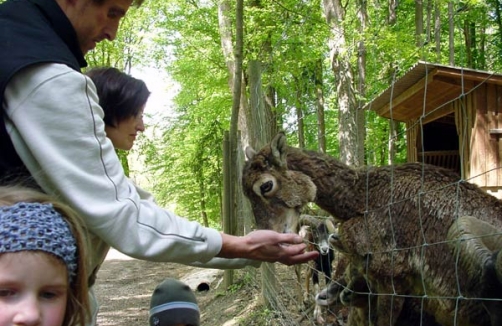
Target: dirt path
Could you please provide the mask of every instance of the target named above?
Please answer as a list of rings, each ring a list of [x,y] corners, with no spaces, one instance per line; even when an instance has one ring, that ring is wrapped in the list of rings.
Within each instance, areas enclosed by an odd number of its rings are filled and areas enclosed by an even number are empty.
[[[232,326],[243,325],[247,326],[262,325],[272,326],[281,325],[291,326],[298,325],[316,325],[311,316],[311,311],[306,314],[298,312],[298,302],[293,294],[295,281],[291,268],[276,263],[279,306],[274,309],[265,308],[261,303],[261,286],[260,269],[251,268],[236,271],[234,278],[235,284],[227,291],[223,290],[222,279],[223,271],[203,269],[172,263],[159,263],[137,260],[111,250],[99,273],[95,288],[96,295],[100,304],[100,312],[98,316],[98,326],[148,326],[148,314],[151,295],[155,287],[167,277],[173,277],[183,281],[195,289],[202,279],[208,280],[210,287],[209,291],[195,292],[201,312],[201,325],[208,326]]]
[[[148,325],[148,314],[151,294],[157,284],[161,282],[168,277],[172,277],[180,279],[197,269],[183,265],[168,263],[159,263],[137,260],[121,254],[115,250],[111,250],[98,275],[98,279],[95,287],[95,291],[100,305],[100,312],[98,316],[98,322],[99,326],[112,325],[143,326]]]
[[[234,292],[229,294],[222,290],[222,279],[223,271],[197,268],[173,263],[157,263],[133,259],[112,249],[98,274],[98,278],[95,287],[96,295],[100,304],[100,311],[98,315],[98,326],[105,326],[147,326],[150,298],[155,287],[167,277],[173,277],[181,280],[190,285],[196,295],[201,312],[201,319],[204,326],[238,325],[237,321],[233,321],[235,316],[241,316],[240,311],[248,306],[253,299],[253,291],[246,290],[243,294]],[[202,282],[201,279],[209,284],[209,291],[196,291],[197,286]]]

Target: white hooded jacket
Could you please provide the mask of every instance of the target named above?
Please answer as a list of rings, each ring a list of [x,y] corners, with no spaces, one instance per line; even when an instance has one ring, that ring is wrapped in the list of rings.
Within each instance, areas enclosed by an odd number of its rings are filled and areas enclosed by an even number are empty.
[[[246,265],[259,266],[259,262],[242,259],[229,259],[215,258],[222,246],[222,237],[218,231],[180,217],[156,205],[144,191],[140,190],[125,176],[112,144],[106,136],[102,109],[99,105],[96,89],[90,78],[62,64],[49,63],[32,66],[19,71],[8,84],[3,103],[6,114],[6,126],[15,148],[30,173],[45,192],[54,195],[77,211],[84,219],[92,242],[90,270],[96,269],[104,259],[110,246],[131,257],[153,261],[174,262],[216,268],[240,268]]]

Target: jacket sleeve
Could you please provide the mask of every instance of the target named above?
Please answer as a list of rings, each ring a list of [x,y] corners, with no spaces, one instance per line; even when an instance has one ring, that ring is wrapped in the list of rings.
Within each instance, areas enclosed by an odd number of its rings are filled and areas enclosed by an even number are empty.
[[[262,262],[257,260],[252,260],[240,258],[229,259],[225,258],[215,257],[209,261],[204,263],[200,262],[193,262],[186,264],[191,266],[204,268],[225,269],[240,269],[249,266],[253,267],[258,268],[260,267]]]
[[[252,260],[246,259],[230,259],[217,257],[213,257],[210,261],[206,262],[201,262],[197,261],[186,264],[197,267],[211,268],[222,269],[239,269],[248,266],[252,266],[257,268],[261,266],[261,261]],[[152,194],[141,188],[134,183],[136,189],[141,199],[147,200],[155,202],[155,200]]]
[[[45,192],[57,196],[71,206],[85,219],[88,229],[116,249],[132,257],[140,259],[186,263],[206,263],[218,254],[222,245],[222,237],[217,230],[206,228],[195,222],[189,221],[157,206],[154,201],[141,199],[133,183],[126,178],[110,140],[106,137],[103,119],[103,111],[99,105],[95,88],[89,78],[61,64],[44,64],[26,68],[16,74],[9,84],[5,93],[6,125],[17,152],[32,175]]]

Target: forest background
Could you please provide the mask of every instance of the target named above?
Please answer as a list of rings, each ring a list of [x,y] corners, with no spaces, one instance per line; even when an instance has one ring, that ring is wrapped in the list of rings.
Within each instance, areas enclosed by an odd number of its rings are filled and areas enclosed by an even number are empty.
[[[328,0],[318,1],[278,0],[212,1],[146,0],[140,8],[132,8],[122,23],[117,39],[113,42],[103,42],[87,56],[89,67],[113,66],[128,72],[150,66],[166,74],[173,83],[165,85],[177,91],[169,107],[170,115],[154,114],[145,134],[130,153],[119,153],[128,174],[130,169],[128,157],[141,160],[141,177],[133,175],[144,187],[153,192],[160,205],[172,207],[180,215],[212,227],[221,228],[223,199],[222,144],[224,132],[231,128],[232,120],[237,121],[243,146],[248,144],[256,148],[269,141],[278,130],[285,130],[292,145],[326,152],[351,165],[380,165],[406,161],[405,125],[378,117],[372,110],[363,110],[364,106],[420,60],[447,65],[498,72],[502,71],[502,3],[498,0],[447,1],[443,0]],[[240,93],[235,97],[235,76],[241,76]],[[233,113],[234,99],[238,99],[238,118]]]
[[[86,58],[90,67],[113,66],[132,74],[144,68],[152,69],[169,78],[163,90],[176,92],[173,98],[166,96],[164,106],[168,106],[169,114],[151,113],[147,129],[131,152],[118,152],[126,172],[154,195],[159,204],[174,209],[177,214],[211,227],[222,229],[223,194],[222,144],[225,132],[231,129],[233,123],[238,125],[242,146],[249,145],[258,148],[271,139],[278,130],[285,130],[292,145],[326,152],[351,165],[381,165],[406,161],[406,133],[403,124],[378,117],[373,111],[363,109],[367,103],[388,87],[420,60],[435,63],[498,72],[502,72],[502,2],[498,0],[449,1],[445,0],[235,0],[146,0],[140,8],[132,8],[121,24],[116,41],[102,41]],[[130,166],[140,166],[136,175]],[[240,85],[234,82],[239,75]]]
[[[291,145],[325,152],[350,165],[384,165],[406,161],[406,125],[380,117],[366,107],[368,103],[386,89],[419,61],[502,73],[502,0],[311,0],[146,0],[140,8],[131,8],[121,24],[116,40],[102,42],[86,56],[89,67],[113,66],[155,85],[155,91],[162,89],[161,95],[151,94],[166,112],[147,111],[147,131],[142,134],[131,151],[118,153],[126,173],[144,188],[152,192],[160,205],[170,208],[179,215],[217,229],[224,229],[222,221],[226,211],[224,195],[224,135],[240,130],[240,148],[249,145],[258,149],[280,130],[285,130]],[[153,71],[157,74],[149,78],[138,71]]]

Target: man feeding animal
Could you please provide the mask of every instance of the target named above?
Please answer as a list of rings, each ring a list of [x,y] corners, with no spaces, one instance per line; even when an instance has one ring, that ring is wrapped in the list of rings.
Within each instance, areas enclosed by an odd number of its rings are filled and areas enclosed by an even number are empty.
[[[258,152],[250,148],[246,150],[247,161],[243,171],[243,189],[251,203],[258,227],[284,232],[294,230],[302,207],[311,201],[341,221],[335,239],[336,249],[343,252],[350,261],[356,262],[366,259],[368,263],[364,275],[372,292],[378,294],[375,325],[396,325],[406,297],[416,297],[422,300],[424,312],[432,316],[440,325],[495,325],[502,320],[502,288],[495,263],[500,247],[484,249],[479,246],[456,246],[457,240],[472,241],[461,234],[473,234],[475,238],[491,236],[483,231],[491,228],[480,228],[473,230],[462,228],[460,237],[448,238],[449,228],[455,226],[459,218],[470,216],[491,225],[494,230],[502,231],[502,202],[474,185],[462,180],[452,171],[435,166],[412,163],[392,166],[352,168],[327,155],[288,146],[284,133],[279,133],[272,141]],[[481,251],[485,258],[478,259]]]

